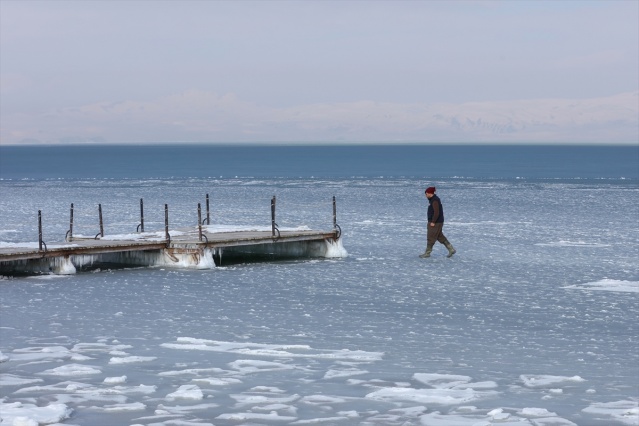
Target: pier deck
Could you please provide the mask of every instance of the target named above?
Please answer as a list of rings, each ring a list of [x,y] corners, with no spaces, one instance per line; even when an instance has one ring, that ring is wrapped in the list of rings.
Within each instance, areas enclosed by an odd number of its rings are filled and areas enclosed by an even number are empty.
[[[283,230],[275,238],[270,231],[240,231],[211,233],[207,232],[201,233],[205,237],[201,242],[197,231],[181,230],[179,235],[171,237],[170,241],[157,238],[156,233],[151,233],[146,237],[141,233],[139,239],[114,239],[115,236],[103,239],[83,238],[75,238],[70,242],[53,243],[45,250],[29,246],[21,247],[17,246],[0,248],[0,262],[70,256],[75,255],[86,255],[112,253],[131,251],[146,251],[166,249],[203,248],[209,248],[213,249],[254,245],[272,244],[303,241],[321,241],[338,238],[337,231]]]
[[[207,217],[202,221],[200,204],[198,204],[198,226],[169,231],[168,207],[165,203],[165,226],[162,232],[144,232],[143,199],[140,200],[141,221],[137,232],[131,234],[105,235],[102,217],[102,207],[98,204],[100,232],[94,237],[73,234],[73,203],[70,212],[70,226],[64,241],[48,244],[43,240],[41,211],[38,211],[38,243],[7,244],[0,248],[0,274],[17,274],[48,273],[71,274],[76,272],[76,268],[86,268],[96,264],[143,266],[170,266],[200,269],[211,269],[221,262],[223,253],[236,256],[275,255],[290,257],[345,257],[346,253],[341,244],[341,229],[336,221],[335,197],[333,197],[333,229],[317,231],[305,227],[280,229],[275,222],[275,196],[271,201],[271,227],[232,227],[226,228],[204,225],[210,223],[209,208],[209,197],[207,193]]]
[[[270,231],[202,232],[202,240],[198,228],[178,231],[169,240],[158,238],[157,233],[139,234],[131,238],[118,239],[117,235],[100,239],[76,237],[70,242],[52,243],[45,249],[41,250],[32,243],[19,246],[0,248],[0,273],[74,273],[76,267],[88,262],[111,262],[136,265],[145,264],[149,266],[161,265],[201,269],[214,267],[213,257],[217,255],[220,259],[224,250],[231,252],[244,249],[249,253],[271,254],[276,253],[307,256],[326,256],[326,250],[339,241],[339,231],[287,230],[279,230],[275,237]],[[294,243],[301,243],[297,247],[290,249]]]

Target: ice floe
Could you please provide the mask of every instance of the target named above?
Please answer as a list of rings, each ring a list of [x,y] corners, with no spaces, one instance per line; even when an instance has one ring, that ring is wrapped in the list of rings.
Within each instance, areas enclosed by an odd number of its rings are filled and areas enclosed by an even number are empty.
[[[222,414],[216,417],[216,419],[223,420],[238,422],[274,422],[290,423],[291,422],[297,420],[297,417],[287,416],[282,416],[274,411],[268,414],[248,412],[242,413],[234,413]]]
[[[204,395],[201,389],[196,385],[182,385],[175,392],[169,393],[166,397],[167,400],[183,399],[194,400],[200,400],[204,398]]]
[[[122,412],[139,411],[146,410],[146,404],[139,402],[131,402],[133,403],[114,404],[110,405],[98,406],[94,406],[90,407],[91,409],[108,413]]]
[[[323,379],[333,379],[365,374],[369,371],[353,368],[349,368],[347,369],[331,369],[326,372]]]
[[[391,402],[407,401],[422,404],[455,405],[464,404],[478,400],[497,396],[499,392],[491,391],[476,391],[470,388],[464,389],[425,389],[405,388],[391,387],[377,390],[366,395],[366,398]]]
[[[0,387],[13,386],[23,386],[29,384],[38,383],[43,381],[42,379],[21,377],[16,375],[10,374],[0,374]]]
[[[51,404],[44,406],[38,406],[34,404],[18,402],[5,403],[0,400],[0,405],[1,423],[9,425],[25,425],[29,426],[41,424],[50,424],[60,422],[69,418],[74,411],[65,404]]]
[[[584,408],[582,411],[589,414],[593,414],[597,417],[605,421],[614,421],[626,425],[639,425],[639,402],[636,400],[622,400],[620,401],[606,402],[608,403],[600,402],[593,403],[588,407]]]
[[[569,377],[565,376],[543,375],[532,375],[526,374],[524,375],[520,375],[520,378],[526,387],[533,388],[551,388],[558,385],[567,385],[576,383],[585,382],[585,380],[579,376],[575,376]]]
[[[157,359],[157,357],[149,356],[130,356],[126,357],[113,357],[109,360],[109,364],[126,364],[144,362],[152,361]]]
[[[415,380],[428,386],[439,389],[493,389],[498,387],[497,383],[492,381],[476,382],[472,383],[472,378],[468,376],[425,373],[417,373],[412,376]]]
[[[155,411],[155,415],[182,415],[189,414],[195,412],[209,410],[213,408],[217,408],[219,405],[215,403],[206,403],[183,405],[168,405],[164,403],[158,405]]]
[[[245,356],[279,357],[298,358],[305,358],[328,359],[362,361],[375,361],[380,360],[383,355],[383,352],[370,352],[358,350],[350,350],[346,349],[338,350],[330,350],[314,349],[306,345],[280,345],[245,342],[229,342],[183,337],[179,337],[176,343],[164,343],[160,346],[167,348],[185,350],[194,350],[235,353]]]
[[[301,397],[297,394],[287,396],[283,396],[279,394],[259,393],[245,393],[241,394],[232,394],[229,396],[237,402],[237,406],[252,406],[262,404],[290,404],[298,401]]]
[[[12,362],[25,362],[52,361],[70,359],[78,354],[62,346],[47,346],[45,347],[29,347],[17,349],[14,349],[10,357]]]
[[[90,375],[101,374],[102,372],[98,367],[78,364],[69,364],[47,370],[41,372],[40,374],[44,375],[61,376],[81,376]]]

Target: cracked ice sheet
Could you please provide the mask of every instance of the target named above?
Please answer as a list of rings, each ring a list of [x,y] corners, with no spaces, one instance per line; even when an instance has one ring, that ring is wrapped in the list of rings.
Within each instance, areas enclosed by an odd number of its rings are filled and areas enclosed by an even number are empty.
[[[165,343],[160,346],[171,349],[190,350],[196,350],[233,353],[245,356],[257,356],[322,359],[332,359],[362,361],[380,361],[383,355],[383,352],[370,352],[358,350],[352,351],[347,349],[337,350],[332,350],[314,349],[307,345],[283,345],[265,344],[246,342],[229,342],[183,337],[177,338],[177,343]]]

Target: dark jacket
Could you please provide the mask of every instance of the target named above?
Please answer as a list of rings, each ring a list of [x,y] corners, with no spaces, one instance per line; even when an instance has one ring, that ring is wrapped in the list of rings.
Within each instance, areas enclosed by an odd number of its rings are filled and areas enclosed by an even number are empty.
[[[444,221],[444,216],[443,207],[441,201],[437,195],[433,195],[429,200],[429,204],[427,216],[428,218],[428,222],[443,223]]]

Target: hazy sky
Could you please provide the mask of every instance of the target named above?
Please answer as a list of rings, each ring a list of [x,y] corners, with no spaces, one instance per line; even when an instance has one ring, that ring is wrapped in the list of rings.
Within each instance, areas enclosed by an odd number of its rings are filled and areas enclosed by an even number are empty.
[[[467,141],[596,142],[639,143],[639,0],[565,1],[192,1],[40,1],[0,0],[0,143],[108,142],[113,143],[167,142],[335,142],[412,142]]]

